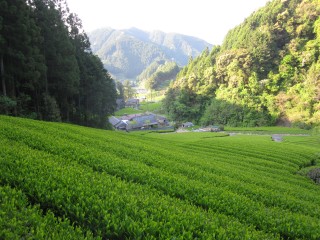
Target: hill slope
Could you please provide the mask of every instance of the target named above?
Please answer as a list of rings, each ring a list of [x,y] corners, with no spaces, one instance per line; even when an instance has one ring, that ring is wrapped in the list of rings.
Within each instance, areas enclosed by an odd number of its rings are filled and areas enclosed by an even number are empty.
[[[260,125],[268,125],[277,123],[310,126],[320,124],[320,26],[320,3],[316,0],[273,0],[264,7],[255,12],[242,23],[228,33],[222,46],[216,47],[210,52],[204,51],[201,56],[190,62],[180,73],[167,99],[167,110],[173,117],[184,116],[185,119],[196,120],[204,124],[219,124],[253,126]],[[189,95],[191,100],[183,102],[179,100],[186,91]],[[185,106],[185,111],[179,112],[182,108],[181,104]],[[230,109],[223,113],[222,109]]]
[[[212,239],[213,235],[220,239],[297,239],[320,239],[320,228],[319,187],[307,178],[295,174],[299,169],[315,160],[315,154],[318,150],[319,140],[311,137],[305,137],[301,141],[287,137],[283,143],[272,142],[269,136],[245,136],[225,137],[221,134],[213,133],[173,134],[159,135],[153,134],[142,136],[87,128],[65,124],[52,123],[0,116],[0,231],[2,238],[40,237],[52,236],[54,231],[64,234],[70,230],[70,238],[84,236],[84,231],[90,237],[101,237],[105,239],[166,239],[170,238],[193,239]],[[18,216],[26,221],[22,226],[15,220]],[[26,206],[30,211],[25,210],[21,211],[21,206]],[[317,144],[312,147],[307,145],[312,141]],[[46,219],[39,228],[40,219]],[[72,226],[77,226],[76,231]]]
[[[89,37],[92,44],[92,51],[99,56],[104,64],[106,69],[118,79],[131,79],[136,77],[146,68],[152,63],[157,60],[168,60],[177,62],[177,64],[182,66],[186,65],[190,56],[194,57],[197,56],[207,47],[211,48],[212,45],[200,39],[194,37],[173,33],[166,33],[159,31],[147,32],[134,28],[118,30],[110,28],[102,28],[89,33]]]

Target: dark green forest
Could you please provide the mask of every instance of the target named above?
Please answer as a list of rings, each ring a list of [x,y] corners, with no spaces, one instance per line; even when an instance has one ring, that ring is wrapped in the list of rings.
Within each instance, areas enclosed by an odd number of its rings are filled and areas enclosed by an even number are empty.
[[[220,124],[236,126],[288,125],[308,128],[320,124],[320,16],[320,0],[275,0],[268,2],[266,6],[253,13],[241,24],[229,31],[222,45],[213,47],[212,50],[206,49],[199,57],[190,60],[188,65],[184,67],[168,90],[164,101],[164,105],[167,112],[173,120],[180,121],[190,120],[204,125],[213,124]]]
[[[107,116],[113,112],[115,108],[116,92],[115,83],[109,74],[104,68],[100,59],[92,53],[89,40],[82,27],[81,21],[76,14],[70,13],[66,1],[62,0],[0,0],[0,59],[1,73],[0,100],[0,114],[4,114],[50,121],[61,121],[74,123],[82,125],[103,128],[107,127]]]
[[[168,62],[160,61],[156,61],[147,68],[139,75],[138,79],[142,79],[140,81],[144,83],[144,86],[148,89],[156,90],[160,90],[168,87],[170,81],[175,79],[180,70],[179,66],[174,62],[172,61],[166,61]]]

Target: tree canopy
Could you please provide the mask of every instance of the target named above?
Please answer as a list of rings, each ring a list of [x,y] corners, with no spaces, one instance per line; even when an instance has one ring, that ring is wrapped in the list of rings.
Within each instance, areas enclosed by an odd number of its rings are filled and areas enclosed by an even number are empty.
[[[175,79],[180,69],[176,63],[168,61],[163,64],[158,65],[154,72],[144,79],[144,84],[147,89],[154,90],[158,90],[162,88],[166,87],[169,85],[170,81]],[[146,69],[147,73],[148,69]],[[152,65],[151,68],[152,70]]]
[[[1,69],[0,114],[14,115],[52,121],[65,121],[83,125],[103,128],[107,126],[107,116],[114,111],[116,95],[115,83],[103,66],[99,58],[92,54],[89,40],[82,27],[81,21],[76,14],[70,13],[65,0],[0,0],[0,63]]]
[[[180,102],[181,94],[186,91],[196,95],[196,99],[202,99],[201,104],[196,101],[191,101],[179,107],[187,112],[192,108],[198,108],[199,115],[192,120],[205,123],[249,126],[270,125],[277,123],[296,125],[306,127],[320,124],[320,51],[320,0],[272,0],[264,7],[255,12],[242,23],[228,32],[221,46],[215,46],[210,52],[207,48],[199,57],[190,60],[188,65],[182,69],[167,93],[165,101],[168,113],[175,119],[172,108],[175,104]],[[242,112],[242,117],[229,118],[223,117],[220,121],[216,114],[221,107],[236,112]]]

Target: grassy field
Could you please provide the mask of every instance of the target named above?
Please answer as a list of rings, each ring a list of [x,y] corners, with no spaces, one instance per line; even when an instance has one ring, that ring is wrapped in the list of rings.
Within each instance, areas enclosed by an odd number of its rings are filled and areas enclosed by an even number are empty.
[[[300,174],[303,169],[319,162],[320,140],[319,136],[285,136],[283,142],[272,142],[269,135],[239,135],[230,137],[222,133],[149,133],[145,134],[116,132],[93,129],[66,124],[42,122],[4,116],[0,116],[0,239],[173,239],[320,239],[320,187],[307,177]]]
[[[143,102],[142,104],[141,102],[140,108],[141,110],[147,112],[145,111],[152,112],[157,112],[161,110],[161,107],[162,103],[160,102]]]
[[[312,134],[312,131],[298,128],[280,127],[275,127],[244,127],[243,128],[239,127],[225,127],[224,130],[228,132],[236,132],[252,134],[309,134],[307,135]]]
[[[115,116],[120,116],[133,114],[137,114],[141,113],[150,112],[159,113],[159,112],[161,109],[161,102],[143,102],[142,104],[141,102],[139,109],[131,108],[129,107],[121,109],[116,112],[115,111]]]
[[[129,107],[126,108],[124,108],[119,110],[115,112],[115,116],[119,116],[119,117],[121,116],[135,114],[139,114],[145,112],[143,111],[142,110]]]

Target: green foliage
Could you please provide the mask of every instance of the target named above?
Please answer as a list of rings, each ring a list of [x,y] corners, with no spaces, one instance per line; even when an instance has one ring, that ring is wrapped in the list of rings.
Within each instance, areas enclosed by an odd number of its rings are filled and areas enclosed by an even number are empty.
[[[104,28],[93,31],[89,34],[91,42],[96,43],[93,47],[93,52],[101,58],[105,66],[115,78],[123,81],[127,79],[138,79],[139,82],[149,78],[155,72],[157,67],[167,61],[174,61],[180,66],[185,66],[188,62],[189,55],[198,56],[205,47],[211,47],[211,45],[203,40],[188,36],[174,33],[165,33],[160,31],[146,32],[136,28],[124,29],[118,29]]]
[[[318,0],[299,0],[289,1],[273,0],[264,7],[255,12],[242,23],[233,29],[229,31],[221,47],[214,47],[210,53],[207,49],[198,57],[191,60],[187,66],[180,72],[171,87],[175,93],[186,89],[194,94],[203,96],[208,98],[206,105],[210,108],[210,98],[215,98],[226,102],[225,105],[236,105],[241,109],[247,109],[250,113],[244,115],[248,118],[244,121],[243,117],[235,118],[233,125],[255,125],[258,118],[259,120],[258,126],[262,124],[268,125],[276,123],[290,124],[309,128],[320,124],[319,91],[319,39],[319,26],[320,4]],[[170,90],[165,99],[168,112],[178,97],[172,98]],[[230,113],[224,111],[224,120],[236,110],[230,109]],[[204,122],[210,122],[209,108]],[[185,113],[189,108],[186,104]],[[206,111],[199,111],[200,115]]]
[[[132,108],[130,107],[124,108],[119,110],[114,113],[115,116],[120,116],[133,114],[137,114],[147,112],[152,112],[157,113],[161,112],[162,108],[162,103],[160,102],[144,102],[140,104],[139,109]]]
[[[309,135],[313,132],[310,132],[310,130],[300,129],[301,128],[285,127],[278,127],[274,126],[266,127],[233,127],[227,126],[226,128],[225,126],[225,131],[232,132],[248,133],[257,134],[278,134],[291,135],[289,134],[298,135]]]
[[[173,85],[173,87],[189,88],[190,89],[198,94],[202,94],[210,96],[214,96],[214,92],[218,85],[218,81],[216,77],[216,69],[212,66],[215,64],[217,55],[220,51],[220,47],[215,45],[209,54],[209,49],[207,49],[198,57],[193,60],[191,60],[187,66],[183,68],[177,76],[177,78]]]
[[[0,95],[0,114],[5,114],[10,115],[10,112],[12,115],[14,108],[15,108],[17,104],[16,101],[15,101],[10,98],[6,96]]]
[[[158,101],[160,102],[144,102],[140,104],[140,108],[142,111],[159,112],[162,110],[162,102]]]
[[[148,89],[158,90],[159,89],[168,86],[171,80],[175,79],[180,69],[176,63],[174,62],[167,62],[164,64],[159,66],[155,72],[148,78],[145,81],[145,87]]]
[[[44,115],[43,118],[44,119],[48,121],[55,121],[59,122],[61,121],[61,117],[59,108],[55,99],[49,95],[45,94],[43,96],[43,107],[44,109],[42,111]]]
[[[116,84],[117,94],[118,92],[117,97],[119,99],[124,99],[124,87],[122,83],[123,82],[117,81],[116,80]]]
[[[91,232],[84,233],[79,227],[75,228],[71,225],[70,221],[66,219],[62,220],[58,218],[50,211],[45,213],[40,209],[39,205],[30,206],[27,197],[21,190],[7,186],[0,186],[0,239],[49,239],[53,238],[60,239],[94,239]]]
[[[134,114],[138,114],[144,112],[141,110],[136,109],[129,107],[128,108],[124,108],[119,110],[114,113],[115,116],[120,116]]]
[[[156,72],[160,65],[164,64],[166,62],[163,60],[157,60],[159,61],[155,61],[152,63],[144,70],[143,71],[137,78],[138,82],[143,82],[144,80],[149,78]]]
[[[115,85],[113,80],[104,68],[100,60],[91,53],[88,37],[82,29],[81,20],[74,14],[70,13],[65,1],[45,0],[36,0],[28,1],[20,0],[14,1],[0,0],[0,60],[1,92],[4,97],[12,100],[17,103],[8,108],[5,104],[0,107],[5,108],[4,113],[19,116],[56,121],[66,121],[88,126],[105,127],[106,117],[114,111],[116,95]]]
[[[184,239],[210,239],[214,236],[219,239],[319,239],[320,233],[319,187],[305,177],[295,174],[302,166],[311,162],[319,151],[317,140],[313,137],[286,137],[284,143],[277,143],[270,140],[270,136],[253,136],[245,135],[230,137],[220,133],[187,133],[151,134],[139,135],[99,130],[64,124],[42,122],[16,118],[0,116],[0,232],[8,234],[13,233],[15,238],[25,237],[28,232],[33,234],[42,233],[41,238],[49,238],[56,234],[56,229],[63,225],[62,233],[67,237],[79,239],[85,236],[106,239],[165,239],[174,237]],[[49,217],[50,227],[46,224]]]
[[[197,95],[190,90],[186,89],[180,89],[182,90],[174,89],[169,89],[166,94],[166,96],[162,103],[167,115],[173,120],[178,122],[189,121],[196,120],[194,121],[199,121],[200,117],[205,106],[205,98],[200,95]]]
[[[266,126],[270,124],[271,120],[271,116],[264,112],[259,112],[254,110],[247,107],[243,107],[239,105],[233,104],[227,103],[229,102],[213,99],[210,104],[206,109],[201,120],[201,124],[205,126],[208,125],[215,125],[236,126],[249,127],[262,126]]]
[[[136,96],[136,92],[131,83],[129,80],[125,80],[123,83],[123,92],[124,100],[129,100],[127,99],[134,98]]]

